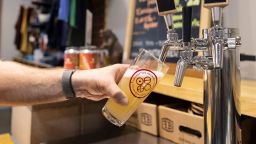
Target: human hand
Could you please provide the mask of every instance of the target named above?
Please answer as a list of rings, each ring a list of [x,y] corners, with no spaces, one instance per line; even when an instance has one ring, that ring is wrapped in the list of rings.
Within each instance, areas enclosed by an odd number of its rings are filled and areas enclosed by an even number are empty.
[[[113,98],[116,102],[124,105],[128,104],[128,99],[123,93],[121,89],[117,85],[121,79],[124,73],[129,66],[130,65],[124,64],[117,64],[109,66],[103,68],[88,70],[79,70],[74,73],[72,77],[72,84],[77,97],[90,99],[96,101],[101,100],[105,98]]]

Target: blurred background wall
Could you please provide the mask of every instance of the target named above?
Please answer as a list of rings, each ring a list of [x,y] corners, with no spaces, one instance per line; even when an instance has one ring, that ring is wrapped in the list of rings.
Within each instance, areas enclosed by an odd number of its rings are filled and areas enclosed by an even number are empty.
[[[1,46],[0,44],[1,52],[1,59],[4,60],[12,60],[13,57],[19,54],[19,53],[16,49],[15,44],[14,46],[15,30],[15,24],[17,20],[18,15],[20,6],[23,5],[29,5],[31,2],[31,0],[1,0],[2,2],[1,7],[2,5],[2,10],[1,23],[2,21],[1,28]]]
[[[125,36],[127,23],[129,8],[129,4],[131,0],[109,0],[107,11],[107,16],[106,27],[113,30],[113,31],[118,37],[122,45],[123,46],[124,46],[125,40]]]
[[[225,22],[227,26],[231,27],[235,27],[239,29],[240,34],[242,38],[242,46],[240,50],[240,52],[245,54],[252,55],[256,55],[256,18],[255,13],[256,15],[256,9],[253,7],[256,5],[256,1],[254,0],[230,0],[230,5],[226,8],[225,9],[225,18],[226,18]],[[256,62],[255,62],[243,61],[245,62],[241,62],[241,70],[242,78],[251,79],[256,79]]]

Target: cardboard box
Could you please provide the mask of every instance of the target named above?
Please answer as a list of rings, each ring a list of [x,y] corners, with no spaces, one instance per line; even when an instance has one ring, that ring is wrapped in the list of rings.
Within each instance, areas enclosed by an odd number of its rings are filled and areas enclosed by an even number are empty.
[[[142,103],[138,109],[137,112],[139,124],[139,128],[140,130],[157,136],[158,134],[158,123],[157,119],[158,119],[157,109],[157,105],[155,104],[146,103]]]
[[[137,128],[140,130],[151,134],[157,136],[159,135],[158,122],[158,107],[159,105],[163,105],[171,102],[180,105],[187,105],[188,103],[183,101],[172,98],[168,96],[164,96],[160,94],[152,93],[139,107],[137,110],[130,118],[126,123],[126,124]]]
[[[159,113],[159,135],[164,138],[168,139],[176,143],[181,144],[203,144],[204,142],[204,130],[203,117],[195,115],[182,111],[178,110],[165,106],[160,106],[158,107]]]

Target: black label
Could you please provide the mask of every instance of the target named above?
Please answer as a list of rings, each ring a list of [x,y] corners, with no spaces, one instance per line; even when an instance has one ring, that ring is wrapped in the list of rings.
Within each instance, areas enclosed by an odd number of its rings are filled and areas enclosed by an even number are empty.
[[[163,12],[173,10],[175,10],[175,5],[174,0],[157,0],[157,3],[159,12]]]
[[[205,5],[206,4],[217,3],[224,3],[228,1],[226,0],[204,0]]]

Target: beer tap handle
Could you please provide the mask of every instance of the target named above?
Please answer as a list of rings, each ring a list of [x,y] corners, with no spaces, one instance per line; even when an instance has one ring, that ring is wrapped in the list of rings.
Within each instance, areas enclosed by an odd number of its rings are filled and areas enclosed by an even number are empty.
[[[158,11],[158,13],[160,16],[164,16],[165,21],[167,29],[170,30],[173,28],[172,25],[172,14],[176,12],[176,9],[174,0],[157,0],[156,3]]]
[[[212,19],[213,25],[213,26],[218,27],[216,26],[222,27],[223,23],[222,19],[223,17],[223,8],[219,7],[215,7],[211,8]]]
[[[223,7],[227,6],[228,4],[228,0],[204,0],[204,4],[203,2],[204,7],[209,8],[211,9],[212,15],[212,20],[215,28],[216,27],[222,27]],[[223,66],[223,53],[224,44],[223,39],[221,34],[220,36],[218,31],[213,39],[212,56],[213,60],[213,64],[214,68],[222,68]]]
[[[212,16],[212,20],[215,27],[218,26],[220,26],[221,27],[223,22],[222,21],[223,11],[223,7],[224,7],[228,5],[228,0],[204,0],[204,7],[211,9]]]
[[[187,6],[183,7],[182,11],[183,17],[183,32],[182,34],[183,38],[183,42],[186,43],[190,43],[191,41],[191,27],[192,11],[192,7],[185,7]]]
[[[177,63],[175,74],[174,81],[174,86],[179,87],[182,85],[183,79],[185,74],[185,70],[186,70],[188,65],[187,64],[185,61],[186,60],[180,59]]]

